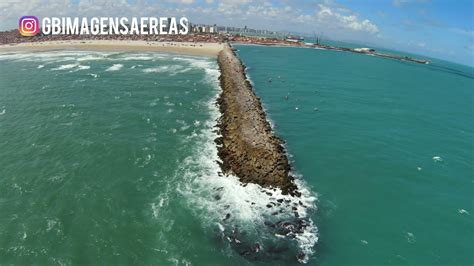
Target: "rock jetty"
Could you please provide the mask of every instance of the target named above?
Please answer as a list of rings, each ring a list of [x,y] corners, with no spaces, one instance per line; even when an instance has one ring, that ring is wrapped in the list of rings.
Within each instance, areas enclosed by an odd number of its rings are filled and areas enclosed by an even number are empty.
[[[255,183],[268,188],[280,188],[284,194],[299,196],[293,177],[289,174],[290,166],[284,149],[282,140],[275,136],[263,110],[260,100],[255,94],[252,87],[245,74],[245,67],[228,44],[224,44],[224,49],[218,54],[218,62],[221,72],[220,81],[222,92],[218,100],[218,104],[222,115],[218,124],[222,138],[215,139],[218,146],[218,153],[222,161],[221,166],[224,173],[233,173],[244,183]]]

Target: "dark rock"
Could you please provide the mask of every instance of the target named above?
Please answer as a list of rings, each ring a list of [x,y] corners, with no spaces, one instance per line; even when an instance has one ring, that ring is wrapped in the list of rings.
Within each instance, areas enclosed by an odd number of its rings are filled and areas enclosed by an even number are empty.
[[[223,220],[224,221],[228,220],[231,216],[230,212],[229,214],[228,212]]]
[[[297,259],[300,261],[305,259],[306,256],[304,252],[300,251],[297,255]]]

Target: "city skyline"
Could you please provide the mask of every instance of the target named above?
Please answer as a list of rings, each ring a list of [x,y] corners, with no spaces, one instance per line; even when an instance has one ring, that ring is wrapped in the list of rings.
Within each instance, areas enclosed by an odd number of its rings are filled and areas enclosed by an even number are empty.
[[[236,27],[245,27],[270,31],[295,32],[310,35],[314,32],[328,39],[353,42],[408,52],[474,66],[474,54],[473,5],[472,1],[400,0],[368,1],[357,1],[345,0],[335,1],[327,0],[323,1],[251,0],[238,1],[222,0],[182,0],[148,1],[71,0],[58,1],[52,0],[34,0],[27,3],[16,0],[9,0],[1,3],[0,31],[17,28],[18,18],[24,15],[49,16],[187,16],[192,23]]]

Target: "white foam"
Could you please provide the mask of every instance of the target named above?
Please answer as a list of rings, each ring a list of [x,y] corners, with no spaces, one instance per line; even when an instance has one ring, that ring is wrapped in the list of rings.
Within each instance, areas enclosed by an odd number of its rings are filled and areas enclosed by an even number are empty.
[[[67,64],[63,65],[61,65],[58,67],[50,69],[55,71],[58,70],[68,70],[76,67],[80,65],[78,64]]]
[[[218,69],[215,61],[207,59],[190,57],[174,57],[173,60],[178,61],[184,62],[190,65],[191,67],[205,70],[206,73],[212,82],[216,82],[216,79],[219,77],[220,73]]]
[[[146,68],[142,70],[145,73],[169,73],[170,75],[171,76],[175,76],[174,75],[187,72],[193,69],[191,68],[186,68],[181,65],[166,65],[164,66],[157,67],[151,68]]]
[[[79,65],[78,68],[78,70],[85,70],[90,69],[90,66],[83,65]]]
[[[156,57],[149,55],[134,55],[130,56],[126,56],[118,58],[118,59],[126,61],[134,60],[135,61],[144,60],[144,61],[156,59]]]
[[[188,62],[197,66],[216,71],[206,71],[209,82],[213,83],[216,88],[216,95],[207,105],[212,117],[203,124],[203,128],[197,133],[187,137],[185,141],[193,144],[195,150],[192,155],[184,159],[176,172],[176,178],[181,176],[184,180],[177,189],[187,199],[191,209],[201,216],[203,221],[207,226],[214,227],[223,233],[226,229],[227,222],[237,225],[243,230],[263,239],[268,238],[270,233],[275,240],[280,238],[269,231],[264,222],[270,219],[289,219],[294,218],[294,212],[291,208],[296,207],[299,217],[306,220],[307,224],[302,233],[298,233],[295,238],[298,248],[307,255],[300,261],[305,263],[313,253],[314,247],[318,240],[318,230],[309,217],[310,213],[315,210],[316,197],[298,177],[296,181],[302,196],[298,198],[287,195],[283,195],[280,189],[267,189],[255,184],[249,183],[244,186],[236,176],[230,175],[226,176],[222,174],[219,164],[220,160],[217,154],[217,148],[214,141],[219,135],[214,131],[216,124],[216,120],[220,115],[218,108],[215,104],[219,91],[217,78],[219,74],[216,65],[211,62],[201,62],[193,59]],[[284,211],[274,215],[277,206],[267,208],[268,202],[275,202],[278,198],[283,202],[278,208]],[[185,60],[180,58],[174,60]],[[195,126],[200,124],[195,122]]]
[[[160,100],[160,98],[157,98],[153,100],[149,105],[152,107],[158,105],[158,103]]]
[[[159,197],[159,202],[157,203],[153,202],[151,205],[153,216],[155,218],[159,218],[159,214],[161,209],[165,206],[168,205],[169,200],[167,196],[161,196],[163,197]]]
[[[415,243],[416,241],[414,234],[410,232],[407,232],[406,234],[406,238],[408,243]]]
[[[47,226],[46,231],[49,232],[54,229],[55,229],[56,226],[60,224],[60,222],[56,219],[48,219],[47,222]]]
[[[77,66],[69,71],[70,72],[77,72],[77,71],[90,69],[90,66],[84,65],[77,65]]]
[[[52,52],[30,53],[20,53],[4,54],[0,54],[0,60],[10,60],[19,61],[36,62],[51,63],[55,62],[74,61],[78,60],[78,58],[83,57],[91,53],[92,52],[80,51],[66,51],[60,52],[56,51]]]
[[[123,66],[123,64],[113,64],[113,65],[105,70],[106,71],[110,71],[108,72],[112,71],[116,71],[120,70]]]
[[[90,54],[92,55],[88,55],[81,57],[77,58],[77,61],[81,62],[82,61],[94,61],[103,60],[107,59],[107,54]]]

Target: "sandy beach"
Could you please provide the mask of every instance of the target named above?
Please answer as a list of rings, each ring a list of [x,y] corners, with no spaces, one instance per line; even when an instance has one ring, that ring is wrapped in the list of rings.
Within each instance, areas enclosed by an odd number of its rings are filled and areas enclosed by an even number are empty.
[[[188,55],[203,56],[217,57],[218,53],[223,49],[223,44],[215,43],[170,42],[136,41],[134,40],[67,40],[63,41],[28,42],[25,43],[0,45],[0,52],[38,51],[61,50],[83,50],[116,51],[156,51],[160,52],[184,54]]]

